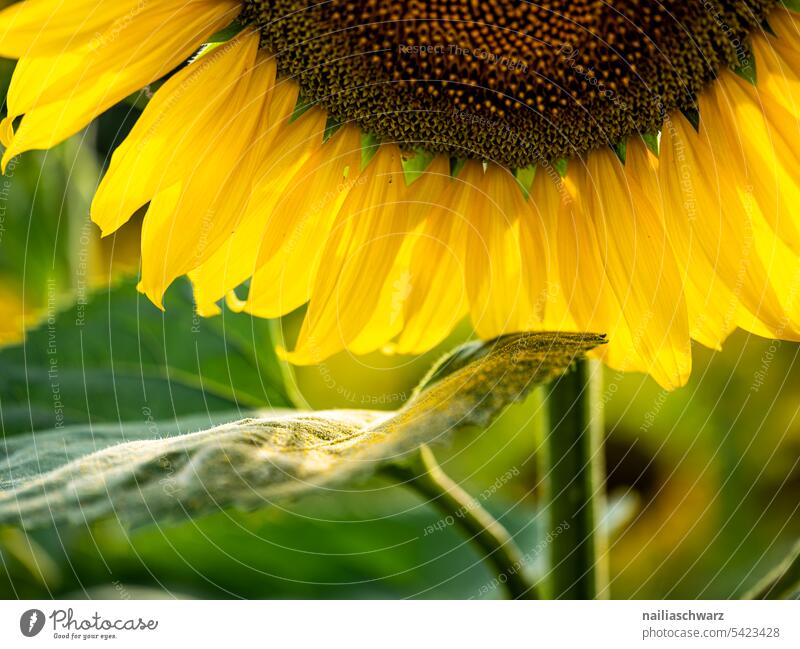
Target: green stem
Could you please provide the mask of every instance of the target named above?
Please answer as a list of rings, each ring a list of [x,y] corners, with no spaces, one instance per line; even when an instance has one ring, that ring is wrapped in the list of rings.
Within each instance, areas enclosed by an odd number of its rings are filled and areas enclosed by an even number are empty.
[[[607,540],[602,519],[605,509],[605,484],[602,444],[604,435],[601,398],[602,382],[601,368],[597,362],[581,358],[573,368],[552,384],[547,395],[549,425],[540,427],[539,466],[543,488],[544,518],[547,522],[543,530],[543,540],[549,559],[549,570],[543,585],[548,597],[559,599],[592,599],[608,597]]]
[[[471,496],[443,472],[429,447],[423,445],[408,465],[391,465],[385,469],[393,478],[401,480],[431,502],[447,518],[452,518],[453,522],[458,524],[485,555],[486,561],[490,563],[512,599],[537,599],[535,584],[527,579],[524,557],[508,531]]]
[[[798,542],[785,560],[768,574],[749,592],[743,597],[746,599],[779,599],[790,598],[800,591],[800,542]]]
[[[288,361],[284,360],[278,356],[277,361],[281,374],[282,382],[291,403],[294,408],[304,410],[313,410],[313,409],[300,390],[293,367]],[[280,318],[267,320],[272,344],[277,347],[285,347],[285,342],[283,332],[282,322]]]

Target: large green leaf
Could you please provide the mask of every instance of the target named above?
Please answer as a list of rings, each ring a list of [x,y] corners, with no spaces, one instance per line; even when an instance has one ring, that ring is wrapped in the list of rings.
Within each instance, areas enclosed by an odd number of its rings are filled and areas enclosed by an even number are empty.
[[[51,429],[77,424],[125,421],[146,431],[154,421],[198,413],[286,407],[289,403],[282,386],[280,371],[270,338],[268,322],[245,315],[226,312],[221,316],[204,320],[195,316],[190,287],[181,281],[166,296],[167,314],[161,312],[136,291],[133,282],[123,282],[114,288],[98,293],[86,304],[78,304],[48,318],[39,328],[29,333],[24,345],[0,350],[0,412],[4,434]],[[69,434],[80,438],[79,430]]]
[[[513,334],[471,349],[465,362],[445,358],[404,407],[393,413],[374,411],[347,411],[274,413],[250,418],[193,433],[172,435],[167,431],[134,432],[125,443],[111,445],[79,458],[95,440],[92,428],[44,433],[9,440],[7,461],[0,465],[0,522],[19,523],[29,527],[50,523],[90,521],[115,514],[125,522],[136,524],[203,515],[225,507],[256,509],[278,500],[328,488],[367,475],[383,463],[395,461],[422,443],[434,441],[466,425],[486,426],[505,406],[524,397],[534,385],[551,380],[569,367],[575,358],[603,341],[598,335],[548,334]]]

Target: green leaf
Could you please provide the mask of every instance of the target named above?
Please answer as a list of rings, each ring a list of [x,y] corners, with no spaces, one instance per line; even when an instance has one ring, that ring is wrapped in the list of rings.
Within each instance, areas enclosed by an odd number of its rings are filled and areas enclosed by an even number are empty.
[[[168,291],[165,301],[167,313],[161,312],[136,291],[133,281],[125,281],[67,309],[50,314],[38,328],[29,332],[25,344],[0,350],[0,421],[4,435],[80,424],[123,421],[146,422],[183,416],[199,412],[229,412],[289,406],[271,339],[268,321],[226,311],[220,316],[203,320],[194,313],[191,291],[187,282],[179,282]]]
[[[486,426],[506,405],[522,399],[536,385],[558,376],[579,356],[605,340],[597,335],[543,333],[510,335],[447,357],[434,369],[405,406],[396,412],[358,411],[271,413],[196,432],[173,435],[149,424],[121,440],[133,440],[105,447],[89,455],[81,455],[96,436],[92,427],[32,435],[9,441],[6,461],[0,463],[0,523],[14,523],[32,527],[49,524],[90,522],[114,514],[128,524],[163,523],[174,518],[196,517],[229,507],[251,510],[264,507],[277,500],[296,497],[367,476],[387,462],[395,461],[421,444],[436,441],[465,426]]]

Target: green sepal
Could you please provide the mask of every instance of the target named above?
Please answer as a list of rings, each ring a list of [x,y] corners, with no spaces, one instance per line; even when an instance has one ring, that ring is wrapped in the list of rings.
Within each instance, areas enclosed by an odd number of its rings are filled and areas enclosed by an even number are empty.
[[[647,147],[654,155],[658,157],[660,152],[659,149],[659,138],[658,134],[646,133],[642,133],[641,137]]]
[[[402,163],[406,185],[410,185],[420,177],[422,176],[434,158],[434,154],[423,150],[416,150],[405,153],[402,157]]]
[[[450,175],[452,178],[456,178],[467,163],[466,158],[450,157]]]
[[[292,123],[300,117],[312,107],[314,106],[314,101],[307,99],[301,95],[298,96],[296,103],[292,113],[289,119],[289,123]]]
[[[324,132],[323,137],[323,143],[328,141],[343,125],[343,121],[340,120],[331,115],[328,115]]]
[[[376,135],[368,133],[363,133],[361,136],[361,170],[365,169],[371,161],[377,152],[380,143]]]
[[[737,75],[755,86],[757,83],[756,60],[751,53],[748,63],[745,65],[734,68],[734,71]]]
[[[517,169],[514,171],[514,175],[527,200],[529,196],[533,181],[535,177],[537,165],[533,164],[526,167]]]
[[[623,165],[626,163],[627,145],[627,140],[623,139],[615,144],[611,147],[614,152]]]
[[[681,112],[684,116],[689,122],[695,130],[699,132],[700,116],[699,110],[693,106],[694,107],[682,108]]]
[[[562,178],[566,177],[568,168],[568,160],[565,158],[559,158],[553,162],[553,166]]]
[[[225,28],[215,33],[206,40],[206,44],[224,43],[230,40],[238,34],[245,28],[245,24],[236,20]]]

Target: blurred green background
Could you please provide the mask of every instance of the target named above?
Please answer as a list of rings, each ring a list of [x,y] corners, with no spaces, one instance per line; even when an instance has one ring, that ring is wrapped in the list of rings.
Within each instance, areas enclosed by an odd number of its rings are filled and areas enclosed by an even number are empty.
[[[137,115],[128,103],[104,114],[92,128],[52,151],[23,155],[0,183],[0,342],[0,422],[3,438],[62,426],[134,423],[154,429],[196,414],[187,426],[196,428],[264,408],[289,406],[292,392],[316,408],[398,408],[438,355],[470,336],[465,327],[423,358],[376,355],[355,358],[343,353],[316,367],[300,368],[289,380],[275,358],[274,345],[297,334],[301,313],[274,324],[229,312],[205,321],[194,316],[190,288],[181,281],[168,292],[164,314],[136,293],[138,223],[102,242],[87,217],[87,206],[109,154]],[[800,450],[798,346],[736,333],[720,354],[696,347],[694,376],[686,388],[666,394],[649,378],[605,371],[606,459],[612,507],[605,520],[611,531],[611,593],[616,598],[710,598],[739,596],[783,557],[800,534]],[[454,525],[433,530],[441,516],[414,494],[376,478],[350,488],[251,513],[226,512],[174,526],[126,530],[113,523],[25,533],[15,527],[0,528],[0,595],[4,598],[94,597],[399,598],[499,597],[489,571]],[[487,493],[481,502],[511,530],[535,564],[539,528],[533,420],[538,404],[535,397],[510,409],[489,430],[453,434],[434,449],[446,471],[474,494]],[[7,78],[12,64],[0,60],[0,79]]]

